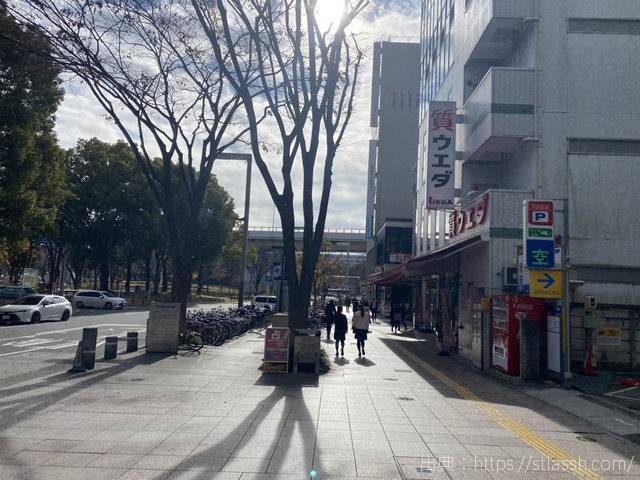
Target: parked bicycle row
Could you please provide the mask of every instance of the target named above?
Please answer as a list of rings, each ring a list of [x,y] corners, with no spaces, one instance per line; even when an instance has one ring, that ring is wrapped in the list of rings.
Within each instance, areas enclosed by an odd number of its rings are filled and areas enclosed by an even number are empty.
[[[202,336],[204,344],[218,346],[223,344],[228,340],[236,336],[241,335],[252,329],[260,329],[265,328],[271,324],[271,310],[248,305],[241,308],[233,307],[225,310],[224,308],[214,308],[209,311],[205,311],[204,309],[188,312],[186,321],[188,330],[194,335]]]

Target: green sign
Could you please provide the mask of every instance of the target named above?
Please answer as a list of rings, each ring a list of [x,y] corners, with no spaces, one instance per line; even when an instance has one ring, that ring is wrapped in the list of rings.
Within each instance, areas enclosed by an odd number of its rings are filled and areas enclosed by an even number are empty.
[[[544,238],[552,238],[553,236],[553,229],[547,228],[529,228],[528,233],[529,237]]]

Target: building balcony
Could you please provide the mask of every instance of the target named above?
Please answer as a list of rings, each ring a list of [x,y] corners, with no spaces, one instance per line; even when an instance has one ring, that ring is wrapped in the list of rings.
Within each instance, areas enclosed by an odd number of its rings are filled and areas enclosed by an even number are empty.
[[[465,64],[469,62],[501,59],[512,48],[513,36],[513,31],[518,30],[525,18],[532,18],[535,14],[535,0],[477,0],[470,3],[464,17],[464,30],[467,34],[462,57]]]
[[[490,68],[475,90],[464,105],[462,114],[463,123],[458,125],[458,149],[461,153],[461,160],[483,160],[490,161],[500,157],[496,154],[516,151],[522,138],[535,136],[535,112],[534,104],[535,90],[535,74],[534,69]]]

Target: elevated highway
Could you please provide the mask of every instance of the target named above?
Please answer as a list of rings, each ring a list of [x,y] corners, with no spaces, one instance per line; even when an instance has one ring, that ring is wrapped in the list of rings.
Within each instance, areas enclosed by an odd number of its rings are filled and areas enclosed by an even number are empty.
[[[327,228],[324,235],[333,243],[333,252],[357,252],[366,253],[365,229],[347,229]],[[248,238],[249,246],[257,246],[262,248],[269,249],[275,246],[282,246],[282,229],[278,227],[249,227],[248,232]],[[296,239],[296,246],[301,249],[302,245],[303,227],[297,227],[294,234]],[[345,245],[340,244],[345,243]]]

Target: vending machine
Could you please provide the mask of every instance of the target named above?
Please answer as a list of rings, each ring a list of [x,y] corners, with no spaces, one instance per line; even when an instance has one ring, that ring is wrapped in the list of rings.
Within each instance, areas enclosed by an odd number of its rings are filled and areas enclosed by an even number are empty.
[[[492,353],[492,366],[504,371],[509,374],[519,374],[520,362],[520,319],[537,319],[540,323],[541,315],[547,311],[541,304],[542,299],[525,296],[506,296],[493,296],[493,321],[492,336],[493,340]],[[541,322],[541,332],[546,330],[546,322]]]

